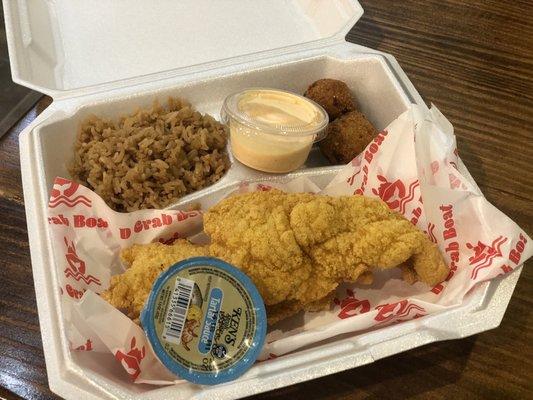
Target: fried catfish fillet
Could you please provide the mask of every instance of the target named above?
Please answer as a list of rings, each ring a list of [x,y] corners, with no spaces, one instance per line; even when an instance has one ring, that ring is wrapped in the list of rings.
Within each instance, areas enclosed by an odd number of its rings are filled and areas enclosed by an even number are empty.
[[[349,277],[354,268],[362,264],[371,269],[387,269],[397,267],[404,269],[410,269],[413,273],[411,281],[421,281],[432,286],[447,278],[449,270],[437,246],[422,232],[401,215],[390,210],[382,200],[360,196],[340,197],[316,196],[312,202],[298,204],[292,210],[290,216],[290,225],[298,243],[314,262],[322,266],[321,273],[330,276],[338,276]]]
[[[207,212],[204,217],[204,230],[211,238],[210,252],[213,256],[221,258],[243,270],[254,282],[258,288],[266,305],[276,304],[286,300],[296,300],[301,297],[296,293],[313,278],[314,266],[310,258],[302,249],[298,243],[290,225],[290,212],[298,203],[312,201],[315,196],[311,194],[288,195],[279,191],[268,191],[233,196],[222,201]],[[333,290],[336,286],[334,281],[326,280],[319,283],[313,290],[317,294],[313,297],[321,297]]]
[[[121,310],[138,324],[140,313],[148,297],[154,282],[160,273],[167,269],[175,263],[191,257],[207,256],[209,252],[206,246],[195,245],[186,240],[180,239],[170,246],[159,243],[153,243],[142,245],[137,245],[124,249],[121,253],[121,259],[128,268],[124,273],[111,277],[110,287],[100,295],[112,305]]]
[[[267,306],[270,324],[303,309],[317,309],[317,305],[327,306],[323,300],[342,282],[371,281],[370,272],[374,269],[386,269],[400,266],[412,280],[418,280],[433,285],[445,279],[448,273],[448,269],[437,247],[420,231],[402,216],[392,211],[380,200],[360,196],[338,197],[321,196],[303,193],[287,194],[277,190],[237,195],[224,200],[207,212],[204,218],[204,230],[211,238],[210,252],[213,256],[221,258],[235,265],[248,274],[257,286]]]
[[[171,246],[159,244],[136,245],[122,252],[121,257],[129,267],[123,274],[112,277],[110,288],[101,296],[137,322],[156,276],[176,262],[190,257],[211,255],[223,259],[244,271],[255,283],[266,305],[269,325],[303,310],[316,311],[328,308],[335,289],[342,281],[372,283],[372,270],[398,267],[402,269],[404,278],[411,283],[418,280],[432,286],[445,279],[448,274],[448,269],[437,247],[420,231],[402,216],[392,211],[380,200],[361,196],[333,197],[303,193],[287,194],[277,190],[256,192],[232,196],[222,201],[204,215],[204,231],[212,238],[209,246],[199,246],[180,239]]]

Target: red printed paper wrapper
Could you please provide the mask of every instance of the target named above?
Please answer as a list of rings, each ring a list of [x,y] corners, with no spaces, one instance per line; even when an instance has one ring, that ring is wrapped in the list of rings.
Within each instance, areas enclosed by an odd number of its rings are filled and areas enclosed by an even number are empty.
[[[242,184],[239,191],[268,190],[274,186],[289,192],[314,192],[333,196],[361,194],[372,197],[380,197],[392,209],[402,214],[438,244],[450,267],[450,272],[445,282],[431,288],[422,283],[411,285],[401,280],[399,271],[376,272],[374,285],[345,284],[340,286],[331,311],[312,313],[283,321],[279,329],[269,332],[261,358],[275,357],[341,334],[366,330],[420,317],[459,305],[474,285],[512,271],[532,255],[531,239],[512,221],[486,200],[458,156],[452,126],[434,106],[430,111],[414,105],[377,136],[364,152],[343,168],[322,191],[309,179],[300,179],[284,184]],[[162,366],[153,353],[142,329],[126,316],[98,296],[109,284],[110,277],[123,271],[119,256],[120,250],[133,244],[157,241],[170,243],[177,238],[190,238],[202,232],[202,211],[143,210],[126,214],[113,212],[94,192],[67,179],[56,178],[49,203],[49,221],[55,255],[57,276],[62,298],[62,313],[71,350],[85,351],[83,357],[90,357],[96,352],[110,352],[136,383],[169,384],[180,380]]]

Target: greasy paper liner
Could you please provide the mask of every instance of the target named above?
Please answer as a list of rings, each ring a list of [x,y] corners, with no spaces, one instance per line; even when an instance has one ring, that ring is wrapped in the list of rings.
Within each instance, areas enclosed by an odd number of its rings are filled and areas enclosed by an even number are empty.
[[[398,270],[376,271],[373,285],[344,284],[339,287],[330,311],[301,313],[278,324],[268,334],[260,359],[274,358],[341,334],[366,330],[421,317],[459,305],[474,285],[510,272],[533,254],[531,239],[511,220],[487,201],[458,157],[453,127],[435,107],[428,111],[414,104],[375,138],[360,155],[342,169],[322,191],[310,178],[300,178],[288,183],[241,183],[239,191],[267,190],[274,187],[290,192],[312,192],[334,196],[359,194],[381,198],[392,209],[402,214],[438,244],[451,270],[446,281],[431,288],[422,283],[410,285],[402,280]],[[165,369],[154,355],[141,327],[97,295],[109,286],[110,277],[125,270],[119,259],[120,250],[133,244],[157,241],[170,244],[177,238],[193,238],[202,232],[202,211],[156,210],[142,210],[126,214],[114,212],[91,190],[64,178],[56,178],[49,202],[49,222],[62,301],[62,310],[68,341],[72,350],[84,351],[87,358],[94,352],[111,352],[135,383],[170,384],[180,379]]]

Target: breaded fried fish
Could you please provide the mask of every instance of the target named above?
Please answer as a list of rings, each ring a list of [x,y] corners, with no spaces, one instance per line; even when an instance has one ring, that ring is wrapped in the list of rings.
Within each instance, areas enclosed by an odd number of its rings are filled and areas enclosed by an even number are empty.
[[[133,320],[138,323],[140,313],[155,281],[159,274],[177,262],[188,258],[208,255],[208,247],[195,245],[184,239],[179,239],[171,245],[166,245],[159,243],[153,243],[142,245],[135,245],[122,251],[121,258],[124,264],[128,267],[124,273],[111,277],[110,287],[100,295],[111,304],[121,310]]]
[[[189,257],[209,255],[223,259],[244,271],[255,283],[267,307],[268,320],[271,324],[303,310],[317,311],[330,306],[332,293],[341,282],[356,282],[371,283],[373,270],[400,267],[410,283],[417,280],[433,286],[447,277],[448,269],[438,248],[427,236],[399,214],[390,210],[382,200],[358,196],[331,197],[305,193],[289,194],[276,190],[237,195],[227,198],[209,210],[204,217],[204,230],[210,236],[211,244],[207,246],[197,246],[185,240],[179,240],[171,246],[157,244],[137,245],[122,252],[122,258],[130,267],[124,274],[112,277],[110,288],[101,295],[116,307],[122,309],[133,319],[137,319],[156,277],[164,270],[176,262]]]
[[[242,269],[256,284],[267,306],[270,323],[304,309],[318,309],[317,304],[329,304],[321,300],[327,296],[342,282],[369,281],[371,270],[401,267],[409,270],[411,278],[433,285],[445,279],[448,273],[448,269],[436,245],[431,242],[426,235],[399,214],[390,210],[382,200],[358,196],[332,197],[302,193],[288,194],[276,190],[265,192],[255,192],[231,197],[222,201],[206,213],[204,220],[204,230],[211,238],[210,253],[214,256],[225,260]]]

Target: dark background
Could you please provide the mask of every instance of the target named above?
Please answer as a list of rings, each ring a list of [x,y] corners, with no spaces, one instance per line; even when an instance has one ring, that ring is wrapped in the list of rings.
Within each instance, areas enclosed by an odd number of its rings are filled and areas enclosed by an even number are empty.
[[[1,1],[0,4],[0,16],[1,20],[0,33],[0,137],[2,137],[20,118],[27,111],[36,103],[40,96],[39,94],[12,82],[9,66],[8,50],[4,26],[3,11]]]

